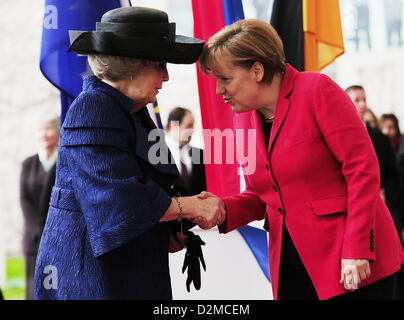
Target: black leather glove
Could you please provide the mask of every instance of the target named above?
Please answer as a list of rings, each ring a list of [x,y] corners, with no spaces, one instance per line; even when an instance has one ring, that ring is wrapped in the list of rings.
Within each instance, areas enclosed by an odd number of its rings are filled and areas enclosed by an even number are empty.
[[[204,270],[206,271],[206,267],[203,255],[201,246],[205,244],[199,236],[194,234],[190,231],[183,232],[188,236],[187,243],[187,248],[182,269],[183,274],[187,268],[188,269],[187,274],[186,287],[188,292],[190,292],[190,286],[192,282],[196,290],[199,290],[201,286],[201,277],[200,262]]]

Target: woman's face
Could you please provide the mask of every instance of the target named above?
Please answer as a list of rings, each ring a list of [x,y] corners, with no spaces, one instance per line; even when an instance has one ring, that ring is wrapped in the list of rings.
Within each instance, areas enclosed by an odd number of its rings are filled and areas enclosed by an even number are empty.
[[[132,99],[133,99],[136,107],[141,107],[149,103],[153,103],[156,99],[156,97],[162,87],[163,82],[168,81],[169,77],[165,62],[161,62],[149,61],[139,74],[132,80],[130,82],[127,95]]]
[[[258,90],[260,90],[259,81],[257,81],[257,75],[254,69],[254,66],[248,69],[233,65],[230,61],[231,60],[223,58],[225,59],[220,59],[219,63],[216,65],[212,73],[216,79],[216,94],[222,96],[226,104],[229,104],[232,108],[233,112],[238,113],[247,112],[258,108],[257,101]]]
[[[386,119],[382,122],[381,126],[382,128],[382,132],[386,135],[390,137],[390,139],[391,139],[395,138],[397,134],[393,121],[390,119]]]
[[[51,150],[55,149],[58,145],[59,135],[59,130],[55,128],[55,125],[51,122],[46,122],[41,124],[37,130],[37,140],[40,147],[47,150]]]

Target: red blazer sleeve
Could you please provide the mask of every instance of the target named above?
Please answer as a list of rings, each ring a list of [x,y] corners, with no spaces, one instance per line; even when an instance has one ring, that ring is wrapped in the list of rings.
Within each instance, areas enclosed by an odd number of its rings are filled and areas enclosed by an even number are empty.
[[[347,215],[342,254],[342,258],[346,259],[350,258],[375,260],[375,252],[369,251],[369,237],[374,229],[377,206],[379,196],[380,176],[378,162],[372,143],[365,127],[359,116],[355,107],[345,92],[326,76],[321,74],[317,78],[313,92],[314,110],[315,121],[328,147],[341,164],[341,169],[347,184]]]
[[[248,179],[246,179],[246,190],[239,194],[223,198],[226,208],[227,215],[226,218],[226,223],[219,226],[219,231],[222,233],[226,233],[243,226],[255,220],[259,220],[263,219],[265,215],[266,205],[258,196],[256,192],[253,190],[249,184]]]

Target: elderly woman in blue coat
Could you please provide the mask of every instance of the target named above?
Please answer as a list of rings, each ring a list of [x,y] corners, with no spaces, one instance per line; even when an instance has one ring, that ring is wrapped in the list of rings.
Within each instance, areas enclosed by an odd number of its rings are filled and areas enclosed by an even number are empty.
[[[175,35],[175,23],[169,23],[166,12],[148,8],[130,7],[112,10],[104,14],[95,32],[71,31],[71,50],[88,56],[88,62],[95,76],[84,77],[83,91],[72,104],[66,116],[61,132],[55,185],[52,192],[48,217],[41,241],[37,260],[35,276],[35,299],[172,299],[168,258],[170,243],[181,238],[175,236],[179,222],[174,221],[184,219],[203,221],[213,225],[222,219],[224,208],[214,197],[203,200],[193,197],[175,197],[171,190],[178,173],[174,163],[154,160],[172,157],[161,139],[159,153],[153,152],[156,142],[149,138],[155,126],[149,115],[145,105],[154,101],[163,83],[169,79],[166,63],[194,63],[198,58],[204,44],[201,40]]]

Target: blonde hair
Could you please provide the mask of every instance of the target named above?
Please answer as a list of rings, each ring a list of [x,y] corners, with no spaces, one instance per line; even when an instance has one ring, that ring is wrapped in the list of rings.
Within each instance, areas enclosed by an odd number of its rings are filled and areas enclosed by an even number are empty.
[[[219,58],[225,56],[230,57],[231,61],[234,65],[249,69],[256,62],[260,62],[264,68],[264,76],[263,81],[270,84],[275,73],[282,73],[286,72],[285,56],[282,41],[273,27],[264,21],[259,19],[247,19],[245,20],[239,20],[231,25],[226,27],[211,37],[204,48],[199,59],[199,67],[205,74],[210,75],[215,66],[220,64]]]
[[[130,78],[134,78],[143,68],[147,64],[146,60],[139,59],[126,57],[105,55],[99,54],[91,54],[87,56],[89,65],[95,76],[101,79],[104,79],[112,81],[117,81]]]
[[[379,127],[379,123],[378,119],[374,113],[371,109],[367,108],[363,116],[364,117],[363,120],[368,123],[373,128],[377,128]]]

